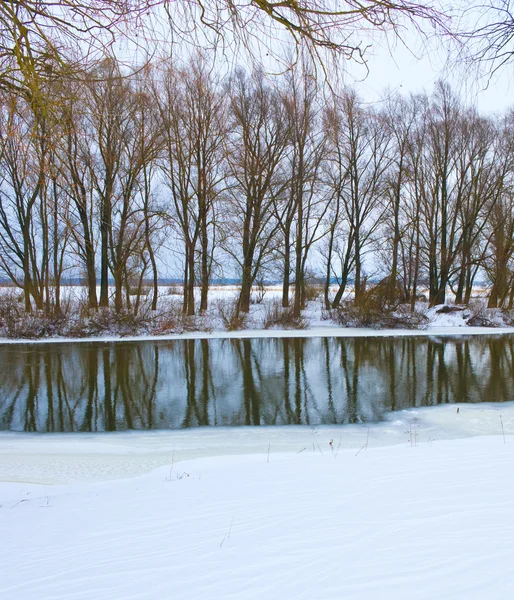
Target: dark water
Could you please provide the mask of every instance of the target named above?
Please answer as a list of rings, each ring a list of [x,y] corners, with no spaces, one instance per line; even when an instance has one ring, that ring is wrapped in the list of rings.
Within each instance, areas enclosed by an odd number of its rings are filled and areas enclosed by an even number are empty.
[[[339,424],[381,420],[384,412],[403,408],[459,402],[501,402],[514,400],[514,336],[481,336],[453,338],[343,338],[216,340],[187,340],[139,342],[0,345],[0,429],[33,432],[113,431],[131,429],[170,429],[203,426],[276,425],[295,424]]]

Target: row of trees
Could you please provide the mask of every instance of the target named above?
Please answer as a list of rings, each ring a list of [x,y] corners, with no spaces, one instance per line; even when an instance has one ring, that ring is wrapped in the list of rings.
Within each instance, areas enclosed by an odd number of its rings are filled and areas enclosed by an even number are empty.
[[[514,116],[485,117],[463,104],[447,85],[439,83],[431,96],[390,95],[378,106],[366,106],[353,89],[334,90],[319,86],[308,67],[299,63],[281,77],[267,78],[261,70],[238,70],[221,79],[205,59],[198,55],[181,67],[166,60],[126,74],[112,57],[101,60],[92,70],[47,84],[36,102],[16,91],[2,90],[0,112],[0,274],[24,291],[25,309],[60,310],[62,280],[80,275],[86,284],[88,308],[106,307],[112,302],[116,310],[140,311],[142,287],[152,281],[151,309],[157,308],[159,278],[180,267],[183,284],[183,312],[188,315],[207,309],[209,285],[214,276],[236,276],[242,281],[237,311],[248,312],[252,287],[261,279],[280,279],[283,284],[283,307],[292,300],[295,316],[305,307],[306,279],[313,270],[324,278],[326,307],[338,307],[352,283],[356,304],[364,299],[368,280],[380,278],[386,299],[413,303],[426,287],[432,304],[443,303],[450,287],[459,302],[468,302],[474,282],[487,278],[491,286],[489,306],[514,305]],[[329,288],[335,277],[339,285],[334,297]],[[199,305],[195,304],[194,288],[201,289]]]

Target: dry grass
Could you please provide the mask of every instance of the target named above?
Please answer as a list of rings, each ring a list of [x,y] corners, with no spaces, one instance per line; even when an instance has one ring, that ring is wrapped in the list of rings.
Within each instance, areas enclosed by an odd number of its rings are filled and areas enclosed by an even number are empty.
[[[320,283],[313,282],[307,281],[305,284],[304,292],[305,296],[305,301],[308,302],[319,300],[322,296],[324,290],[324,286]]]
[[[264,328],[267,329],[275,328],[290,329],[304,329],[307,327],[307,323],[304,317],[295,317],[293,313],[293,307],[288,307],[284,308],[278,300],[276,300],[267,305],[264,320]]]

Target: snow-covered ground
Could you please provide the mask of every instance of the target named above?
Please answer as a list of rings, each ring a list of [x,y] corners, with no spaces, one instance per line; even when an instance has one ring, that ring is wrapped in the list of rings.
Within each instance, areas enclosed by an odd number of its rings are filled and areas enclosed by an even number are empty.
[[[0,482],[27,482],[52,485],[75,482],[94,482],[135,476],[172,463],[208,457],[254,454],[294,453],[319,451],[318,443],[323,450],[330,450],[329,441],[339,448],[357,452],[366,442],[368,448],[402,444],[430,444],[435,441],[501,434],[502,430],[507,434],[514,433],[514,402],[502,403],[456,404],[419,408],[386,413],[383,422],[367,424],[305,426],[235,427],[213,427],[143,432],[38,434],[15,432],[0,432]]]
[[[56,435],[2,434],[0,440],[0,599],[37,600],[228,599],[327,599],[390,600],[414,599],[505,600],[514,597],[514,486],[511,473],[514,456],[514,402],[501,405],[455,405],[390,413],[385,422],[371,426],[202,429],[155,433]]]
[[[402,329],[342,327],[324,308],[321,296],[309,302],[302,313],[305,329],[281,328],[276,326],[266,329],[265,324],[268,316],[280,302],[282,293],[280,286],[270,285],[260,292],[252,292],[252,304],[242,329],[228,331],[220,312],[230,315],[230,308],[238,297],[238,286],[213,286],[209,293],[209,308],[205,314],[182,319],[180,286],[160,286],[158,310],[156,314],[148,312],[148,319],[140,327],[134,326],[136,331],[124,330],[125,325],[107,324],[101,333],[89,334],[87,324],[78,337],[70,333],[50,334],[42,333],[39,341],[102,341],[154,339],[203,338],[310,337],[354,337],[366,335],[380,336],[421,335],[465,335],[514,333],[514,327],[506,324],[512,324],[514,316],[510,311],[503,312],[498,309],[485,309],[485,300],[477,289],[479,296],[473,299],[471,307],[458,310],[454,306],[449,313],[442,305],[429,308],[426,302],[417,303],[417,312],[427,317],[426,327],[422,329],[411,328]],[[85,290],[79,286],[64,286],[62,292],[65,299],[78,307],[85,296]],[[39,331],[37,323],[28,326],[28,331],[19,336],[0,337],[0,343],[12,343],[38,341],[32,331]],[[491,326],[487,327],[470,326],[467,321],[478,314],[486,319]],[[13,293],[11,288],[0,288],[0,296]],[[81,312],[78,308],[70,312],[73,317]],[[0,336],[8,334],[2,329],[0,318]],[[173,324],[168,329],[166,325],[168,317]],[[197,297],[199,303],[199,290],[195,290]],[[351,292],[347,299],[351,299]]]
[[[88,434],[0,433],[0,600],[153,600],[172,599],[297,600],[506,600],[514,597],[514,485],[511,473],[514,456],[514,402],[502,404],[448,405],[389,413],[381,423],[371,425],[210,428],[172,431]],[[197,332],[162,337],[258,337],[494,334],[513,333],[514,329],[467,327],[462,313],[429,313],[430,325],[425,331],[342,328],[322,318],[320,303],[311,303],[307,312],[309,330],[263,330],[259,327],[266,304],[252,305],[250,330]]]
[[[75,343],[94,342],[139,341],[187,339],[234,339],[279,338],[343,337],[349,338],[356,337],[377,337],[436,336],[491,335],[514,334],[514,327],[501,327],[495,328],[458,326],[430,326],[426,329],[421,330],[411,329],[380,329],[328,326],[315,327],[301,330],[281,329],[268,330],[264,329],[251,329],[231,331],[214,330],[210,331],[194,331],[183,333],[160,335],[116,336],[112,335],[78,338],[61,337],[38,339],[0,339],[0,344],[18,344],[57,343],[68,342]]]

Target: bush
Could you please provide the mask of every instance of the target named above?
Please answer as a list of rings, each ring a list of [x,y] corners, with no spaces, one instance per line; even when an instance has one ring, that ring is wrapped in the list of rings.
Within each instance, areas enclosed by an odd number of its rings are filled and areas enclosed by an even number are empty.
[[[190,316],[183,315],[180,309],[165,312],[156,317],[151,333],[154,335],[177,334],[196,331],[212,331],[212,327],[209,321],[204,317],[196,315]]]
[[[132,336],[148,332],[150,321],[149,315],[145,313],[134,314],[132,311],[124,310],[117,312],[110,308],[101,308],[97,310],[91,309],[83,308],[79,316],[74,322],[70,323],[67,334],[73,337],[83,337],[96,336],[104,334],[115,335],[122,337],[127,336]]]
[[[382,312],[376,309],[361,305],[357,306],[347,301],[337,308],[331,310],[330,313],[331,318],[343,327],[372,327],[380,322],[380,320],[383,316]]]
[[[248,315],[238,311],[238,301],[225,301],[220,299],[216,304],[218,314],[221,319],[224,326],[227,331],[233,331],[245,329],[247,327]]]
[[[19,296],[12,290],[8,290],[10,291],[0,294],[0,328],[5,327],[9,321],[18,317],[23,308],[19,300]]]
[[[491,318],[494,318],[497,314],[497,309],[487,309],[486,304],[479,300],[477,300],[470,303],[468,310],[469,316],[466,321],[466,325],[474,327],[496,327],[500,324],[492,321]]]
[[[400,281],[396,281],[392,301],[391,298],[391,282],[388,276],[376,284],[362,292],[358,302],[359,307],[365,311],[374,312],[384,312],[387,310],[393,310],[399,306],[404,299],[404,292]]]
[[[62,299],[60,310],[56,310],[54,306],[44,310],[37,310],[27,313],[24,308],[24,294],[18,290],[12,289],[0,295],[0,335],[12,338],[32,339],[56,336],[66,335],[69,321],[73,313],[70,300]]]
[[[150,292],[150,288],[147,286],[142,286],[140,290],[139,285],[132,285],[130,286],[129,287],[129,295],[132,296],[137,296],[138,294],[143,297],[144,297],[148,296]]]
[[[429,321],[425,314],[417,311],[412,312],[408,306],[404,305],[399,306],[394,310],[381,310],[365,305],[357,306],[347,303],[336,309],[334,309],[330,312],[331,318],[344,327],[359,327],[381,329],[425,329],[428,325]]]
[[[183,294],[183,289],[178,285],[171,285],[168,289],[168,295],[175,296],[182,296]]]
[[[282,307],[279,301],[276,300],[267,306],[264,321],[264,328],[269,329],[275,327],[286,329],[304,329],[308,326],[303,316],[297,317],[294,316],[292,307]]]
[[[385,328],[390,328],[394,329],[398,328],[411,329],[427,329],[429,322],[429,320],[425,313],[420,311],[412,311],[409,305],[400,305],[395,310],[390,313],[386,313],[383,323]]]
[[[3,320],[3,332],[9,338],[34,339],[57,336],[66,334],[66,327],[68,319],[67,315],[61,312],[53,312],[49,313],[42,311],[36,311],[29,313],[20,310],[12,313]]]
[[[266,289],[263,281],[259,280],[257,283],[257,287],[254,295],[252,292],[250,300],[251,304],[262,304],[263,301],[266,294]]]
[[[511,327],[514,326],[514,310],[512,309],[499,309],[500,311],[501,317],[503,322],[505,326]]]
[[[315,301],[319,299],[323,293],[324,288],[322,284],[313,280],[311,281],[306,281],[304,290],[305,298],[305,302]]]

